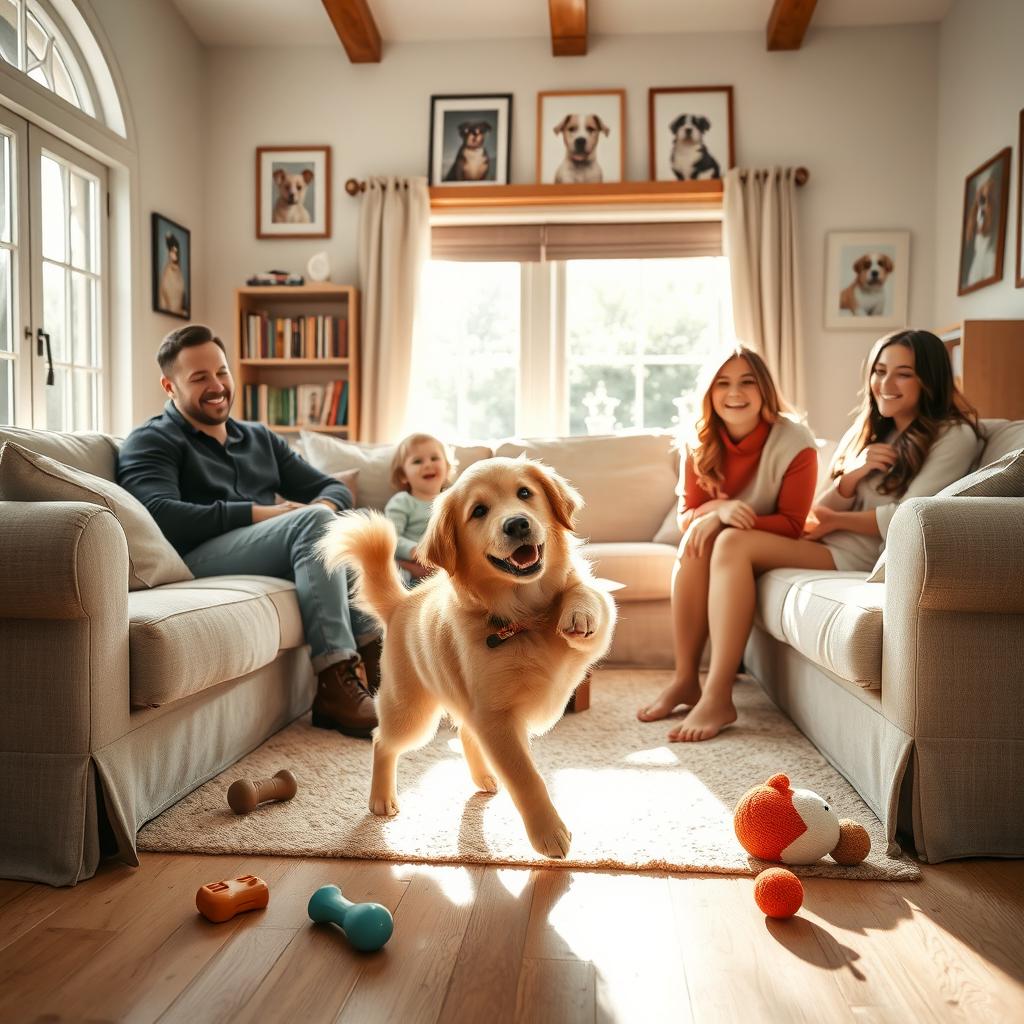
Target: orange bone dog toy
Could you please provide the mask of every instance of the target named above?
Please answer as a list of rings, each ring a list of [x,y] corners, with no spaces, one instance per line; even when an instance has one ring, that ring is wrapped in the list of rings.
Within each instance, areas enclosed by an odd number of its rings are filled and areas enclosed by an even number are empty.
[[[269,889],[265,881],[253,875],[247,875],[236,878],[209,883],[201,887],[196,893],[196,906],[200,913],[213,923],[222,923],[242,912],[265,908],[269,902]]]
[[[288,801],[297,794],[297,783],[293,774],[286,769],[281,769],[271,778],[255,780],[239,779],[230,786],[227,792],[227,800],[232,810],[237,814],[246,814],[251,812],[261,803],[269,801]]]

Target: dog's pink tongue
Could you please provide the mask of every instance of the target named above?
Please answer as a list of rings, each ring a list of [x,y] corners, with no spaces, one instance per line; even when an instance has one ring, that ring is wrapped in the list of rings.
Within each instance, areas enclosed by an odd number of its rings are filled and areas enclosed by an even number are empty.
[[[538,561],[539,553],[537,546],[527,545],[523,545],[518,548],[509,556],[510,560],[518,567],[523,568],[529,567]]]

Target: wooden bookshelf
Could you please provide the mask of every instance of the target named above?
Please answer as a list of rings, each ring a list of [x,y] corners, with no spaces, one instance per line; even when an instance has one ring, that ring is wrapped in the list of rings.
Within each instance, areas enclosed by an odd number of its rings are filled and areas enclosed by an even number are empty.
[[[301,422],[301,409],[295,410],[299,422],[266,422],[271,429],[283,435],[291,435],[305,429],[358,440],[360,403],[359,374],[359,291],[351,286],[322,283],[299,286],[251,286],[235,289],[235,339],[232,367],[240,400],[240,411],[245,417],[254,411],[246,408],[246,396],[250,386],[266,385],[270,389],[288,389],[309,386],[324,388],[339,380],[347,385],[347,414],[343,424]],[[317,349],[317,327],[307,321],[311,318],[342,318],[344,330],[336,330],[340,322],[336,319],[332,328],[319,328],[331,335],[319,335],[322,350],[327,351],[328,337],[346,354],[311,357],[309,352]],[[291,319],[294,334],[290,339],[265,328],[260,345],[250,329],[253,315],[263,315],[268,326]],[[294,355],[280,354],[281,350],[296,351]],[[254,355],[261,350],[269,354]]]
[[[950,354],[955,379],[958,385],[983,418],[1024,419],[1024,388],[1020,385],[1024,372],[1024,320],[968,320],[942,331],[940,335]]]

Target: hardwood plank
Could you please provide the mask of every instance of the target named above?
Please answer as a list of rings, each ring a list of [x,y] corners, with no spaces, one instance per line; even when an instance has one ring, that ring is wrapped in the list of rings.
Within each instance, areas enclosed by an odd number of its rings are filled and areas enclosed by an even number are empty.
[[[199,1021],[209,1024],[231,1021],[247,1003],[295,935],[295,931],[287,928],[249,927],[238,930],[159,1019],[162,1023],[189,1024]]]
[[[338,1020],[363,1024],[369,1020],[398,1021],[408,1024],[436,1021],[444,1002],[447,988],[470,920],[475,894],[479,891],[484,869],[479,867],[422,867],[418,868],[395,914],[395,932],[388,945],[378,953],[365,958],[363,971]]]
[[[33,887],[33,883],[24,881],[0,879],[0,907],[28,891]]]
[[[579,872],[551,869],[541,872],[536,882],[532,912],[523,955],[529,959],[590,961],[594,963],[597,1019],[690,1021],[688,983],[681,968],[682,952],[678,946],[667,877],[650,874]]]
[[[5,951],[0,973],[0,1020],[29,1020],[46,997],[60,986],[65,978],[87,962],[116,937],[116,933],[108,930],[64,928],[42,926],[27,933]]]
[[[587,0],[549,0],[549,9],[553,56],[577,56],[586,55],[588,44],[588,17]]]
[[[515,1020],[520,969],[532,905],[535,879],[540,872],[512,869],[485,870],[475,898],[471,915],[455,965],[438,1021],[456,1024],[469,1020],[485,1020],[492,1024]],[[557,1013],[549,1019],[563,1020]]]
[[[671,879],[670,888],[695,1021],[732,1020],[834,1022],[853,1020],[853,1014],[838,987],[810,923],[802,915],[785,922],[768,922],[754,903],[752,878]]]
[[[592,1024],[596,1019],[595,990],[595,972],[592,963],[576,961],[525,959],[522,964],[515,1007],[515,1024],[532,1024],[538,1020],[556,1021],[560,1024]]]
[[[322,0],[324,7],[352,64],[381,62],[382,46],[380,34],[367,0]]]
[[[767,49],[771,51],[799,49],[814,12],[818,0],[775,0],[766,29]]]

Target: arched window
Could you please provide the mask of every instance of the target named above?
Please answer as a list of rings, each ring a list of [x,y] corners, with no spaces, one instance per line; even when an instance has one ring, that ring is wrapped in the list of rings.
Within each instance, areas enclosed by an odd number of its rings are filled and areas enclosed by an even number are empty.
[[[35,81],[83,112],[101,121],[121,135],[125,135],[124,119],[109,70],[100,53],[99,46],[80,13],[70,0],[0,0],[0,57]]]

